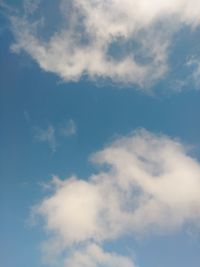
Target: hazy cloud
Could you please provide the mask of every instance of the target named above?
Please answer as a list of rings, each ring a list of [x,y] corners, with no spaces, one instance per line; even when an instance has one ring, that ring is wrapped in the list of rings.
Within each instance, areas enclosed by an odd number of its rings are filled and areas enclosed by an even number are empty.
[[[62,125],[60,129],[60,134],[63,136],[68,137],[72,136],[76,134],[77,128],[76,124],[74,120],[71,119],[69,120]]]
[[[200,85],[200,59],[196,57],[192,56],[194,57],[190,57],[187,62],[187,66],[191,68],[192,70],[190,78],[192,78],[192,79],[194,82],[196,86],[196,89],[197,87],[199,90]]]
[[[71,120],[66,121],[55,127],[51,124],[46,128],[36,127],[34,127],[34,139],[40,142],[48,143],[49,147],[53,153],[55,152],[58,146],[58,142],[57,141],[59,138],[61,136],[69,138],[71,136],[75,135],[77,130],[77,126],[74,120],[70,119]],[[28,112],[25,111],[24,113],[25,119],[26,119],[28,123],[30,120]]]
[[[24,110],[24,117],[26,122],[29,123],[30,123],[31,120],[29,112],[26,110]]]
[[[46,142],[49,146],[52,152],[54,153],[56,150],[57,144],[55,134],[55,128],[51,125],[50,125],[46,128],[48,129],[44,129],[37,127],[35,127],[35,133],[34,138],[39,142]]]
[[[29,0],[27,1],[28,0],[24,1],[24,9],[26,14],[31,14],[37,10],[39,5],[40,4],[42,0]]]

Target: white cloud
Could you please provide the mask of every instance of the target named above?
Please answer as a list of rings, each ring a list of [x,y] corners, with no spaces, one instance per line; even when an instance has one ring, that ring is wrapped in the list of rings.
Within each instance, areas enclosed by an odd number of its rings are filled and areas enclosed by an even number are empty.
[[[49,146],[52,152],[54,153],[56,151],[57,145],[56,139],[55,136],[55,130],[53,126],[51,125],[49,125],[47,129],[42,129],[38,127],[35,128],[35,135],[34,137],[37,141],[42,142],[46,142]]]
[[[135,265],[132,260],[127,257],[118,255],[119,254],[105,252],[101,247],[95,244],[91,244],[78,251],[76,251],[67,259],[65,263],[66,265],[64,266],[77,267],[98,267],[102,266],[107,267],[134,267]]]
[[[92,161],[98,164],[107,165],[99,173],[90,176],[87,181],[72,177],[62,181],[56,176],[51,183],[53,191],[51,195],[47,197],[35,208],[35,212],[43,217],[45,229],[51,234],[52,238],[44,247],[45,253],[52,255],[52,250],[58,254],[71,249],[77,255],[85,261],[89,260],[87,267],[91,267],[91,254],[83,254],[78,245],[83,245],[85,249],[88,244],[97,243],[102,245],[102,241],[117,240],[120,236],[128,234],[135,236],[158,234],[182,229],[185,225],[198,226],[200,221],[200,164],[193,158],[189,156],[185,147],[179,142],[162,135],[155,135],[141,129],[128,137],[121,138],[92,156]],[[66,256],[67,260],[75,262],[72,266],[81,266],[79,262],[75,261],[75,257],[70,258]]]
[[[69,121],[65,122],[66,123],[62,126],[61,127],[60,131],[61,135],[66,136],[64,137],[69,137],[75,135],[77,130],[77,128],[76,124],[74,120],[70,119]]]
[[[126,0],[122,1],[116,0],[107,1],[87,0],[62,0],[59,2],[60,8],[60,16],[62,19],[62,27],[53,34],[47,41],[38,32],[44,31],[44,26],[45,20],[32,22],[29,18],[29,14],[23,17],[11,17],[12,28],[16,41],[12,48],[15,52],[24,50],[36,60],[42,69],[55,73],[60,76],[63,80],[79,80],[82,76],[87,75],[90,79],[103,78],[107,78],[119,83],[135,83],[141,86],[147,86],[164,75],[168,69],[168,51],[173,34],[179,30],[181,26],[187,25],[193,28],[200,24],[199,9],[200,11],[200,4],[199,0],[166,0],[162,1],[158,0]]]

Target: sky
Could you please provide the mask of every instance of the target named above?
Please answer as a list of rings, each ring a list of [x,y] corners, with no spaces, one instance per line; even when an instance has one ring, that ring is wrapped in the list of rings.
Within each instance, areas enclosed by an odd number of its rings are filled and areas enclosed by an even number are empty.
[[[60,0],[56,1],[34,0],[2,0],[0,4],[0,134],[0,208],[1,212],[0,229],[0,262],[3,267],[153,267],[199,267],[200,261],[200,104],[200,2],[196,0],[123,0]]]

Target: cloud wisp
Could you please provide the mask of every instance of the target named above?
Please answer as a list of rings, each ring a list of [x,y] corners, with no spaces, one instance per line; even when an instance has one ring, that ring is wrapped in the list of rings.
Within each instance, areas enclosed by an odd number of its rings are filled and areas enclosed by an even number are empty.
[[[39,142],[43,142],[48,144],[53,154],[55,152],[57,147],[57,143],[55,135],[55,128],[51,125],[50,125],[46,128],[48,129],[42,129],[38,127],[35,127],[35,132],[34,139],[38,141]]]
[[[52,153],[55,153],[58,147],[58,141],[57,141],[60,136],[67,138],[74,136],[77,132],[77,126],[74,120],[73,119],[69,119],[63,123],[60,123],[60,126],[56,127],[55,127],[51,124],[46,128],[36,127],[32,128],[34,129],[34,139],[39,142],[43,143],[47,143]],[[25,113],[25,118],[28,122],[28,114]]]
[[[61,21],[59,25],[49,37],[45,39],[43,32],[48,30],[48,23],[52,24],[44,13],[41,17],[37,16],[37,11],[43,3],[43,1],[31,1],[32,5],[27,5],[27,1],[25,0],[25,12],[24,16],[10,16],[12,24],[12,28],[15,38],[15,42],[12,46],[12,51],[18,52],[22,50],[26,51],[39,65],[43,70],[55,73],[65,81],[78,81],[81,77],[86,76],[93,80],[98,78],[109,79],[116,83],[129,84],[136,84],[142,87],[146,87],[153,83],[164,76],[168,70],[168,56],[169,50],[172,40],[172,36],[184,26],[188,26],[192,29],[200,25],[200,21],[199,15],[200,3],[198,0],[164,0],[166,1],[154,0],[150,1],[144,0],[126,0],[122,1],[116,0],[108,1],[104,0],[100,1],[92,0],[62,0],[58,1],[58,12],[57,16],[61,17]],[[35,18],[32,13],[36,13]]]
[[[75,177],[70,177],[64,181],[55,176],[51,182],[52,192],[34,208],[34,213],[42,217],[44,222],[44,227],[51,237],[43,244],[43,251],[49,261],[56,258],[62,261],[63,266],[77,267],[82,266],[87,267],[102,266],[115,266],[132,267],[136,265],[131,257],[104,251],[104,242],[115,241],[127,235],[137,236],[165,234],[175,231],[180,231],[188,224],[198,228],[200,220],[200,163],[190,156],[186,148],[179,142],[162,135],[155,135],[142,129],[127,137],[122,137],[106,147],[101,151],[92,155],[91,160],[96,164],[102,165],[102,169],[96,174],[91,175],[87,180],[82,180]]]
[[[64,137],[69,137],[75,135],[77,131],[77,126],[74,120],[71,119],[69,120],[63,124],[60,128],[60,134]]]

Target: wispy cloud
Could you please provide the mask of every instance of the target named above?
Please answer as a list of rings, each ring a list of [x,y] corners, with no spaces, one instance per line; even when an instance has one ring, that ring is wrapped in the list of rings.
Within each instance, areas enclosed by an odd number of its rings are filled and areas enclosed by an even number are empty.
[[[76,177],[72,177],[65,180],[55,177],[51,183],[52,194],[44,199],[33,211],[44,219],[44,227],[49,233],[51,237],[43,246],[43,251],[48,259],[57,257],[62,261],[70,266],[81,266],[90,267],[99,266],[103,262],[106,266],[135,266],[132,258],[105,252],[103,242],[117,239],[127,234],[135,236],[166,234],[170,232],[182,229],[185,225],[198,226],[200,221],[200,164],[193,158],[189,156],[186,148],[179,142],[162,135],[155,135],[144,130],[132,134],[128,137],[122,137],[92,156],[91,160],[96,164],[105,165],[109,167],[91,176],[86,180],[81,180]]]
[[[38,142],[42,142],[47,143],[49,147],[53,153],[57,151],[56,150],[58,146],[58,141],[57,141],[61,135],[62,136],[68,138],[76,134],[77,130],[77,126],[74,120],[72,119],[68,120],[63,123],[60,123],[57,127],[51,124],[46,128],[36,127],[34,127],[34,139],[38,141]],[[25,119],[29,122],[30,120],[29,113],[25,111],[24,113]]]
[[[24,5],[23,6],[26,14],[31,14],[37,10],[39,6],[39,5],[41,2],[41,0],[27,0],[29,1],[24,1]]]
[[[200,58],[198,57],[193,56],[189,58],[187,62],[187,66],[191,68],[192,69],[190,79],[195,82],[196,88],[198,88],[199,90],[200,84]]]
[[[65,137],[69,137],[75,135],[77,131],[77,127],[75,121],[71,119],[67,121],[60,127],[60,134]]]
[[[26,122],[29,123],[31,122],[31,120],[29,112],[26,110],[24,110],[24,117]]]
[[[35,132],[34,138],[39,142],[43,142],[48,144],[49,146],[49,147],[53,153],[56,151],[57,145],[55,134],[55,128],[51,125],[50,125],[45,129],[44,129],[37,127],[34,128]]]
[[[75,252],[65,261],[66,265],[66,266],[75,267],[93,267],[97,266],[112,267],[134,267],[136,266],[130,258],[123,256],[117,255],[119,254],[106,252],[98,245],[96,244],[89,244],[87,247]]]
[[[23,16],[17,17],[11,16],[12,28],[15,38],[15,44],[12,45],[12,51],[18,52],[23,49],[35,59],[43,70],[55,73],[60,76],[63,80],[67,81],[71,80],[76,81],[85,75],[92,79],[100,78],[110,79],[115,82],[137,84],[141,86],[147,86],[165,75],[168,69],[168,54],[172,39],[173,34],[177,32],[182,26],[187,25],[193,29],[200,24],[199,12],[200,6],[199,0],[182,0],[166,1],[154,0],[150,1],[144,0],[105,1],[79,0],[67,1],[69,0],[63,0],[58,2],[59,11],[63,26],[56,30],[46,41],[40,33],[48,26],[48,19],[43,20],[44,14],[38,19],[30,18],[29,12]],[[32,1],[30,10],[34,10],[39,3]],[[29,1],[25,1],[26,4],[29,8]]]

